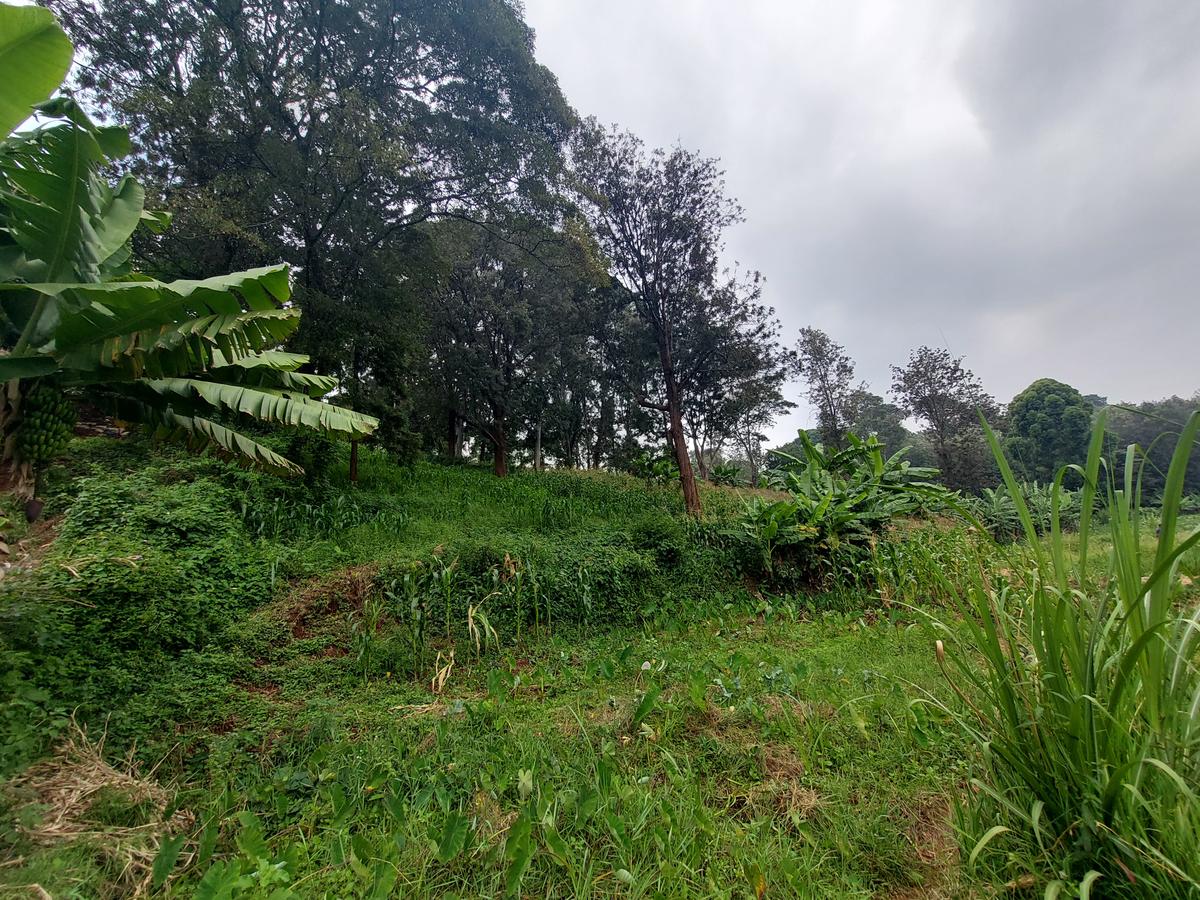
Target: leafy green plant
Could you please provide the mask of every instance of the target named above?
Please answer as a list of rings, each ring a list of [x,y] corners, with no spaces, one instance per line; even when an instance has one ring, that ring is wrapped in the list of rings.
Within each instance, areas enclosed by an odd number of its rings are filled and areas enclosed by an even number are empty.
[[[414,667],[414,674],[423,668],[429,616],[427,589],[423,572],[415,566],[413,571],[404,573],[399,579],[393,580],[385,595],[392,605],[394,618],[404,626],[409,638],[409,645]]]
[[[448,644],[452,638],[451,630],[452,612],[457,592],[459,577],[457,560],[448,563],[443,560],[439,560],[437,569],[433,572],[431,577],[434,588],[441,598],[444,614],[445,634]]]
[[[357,663],[362,676],[364,685],[368,683],[377,661],[380,642],[379,633],[387,607],[385,597],[373,594],[364,598],[361,610],[356,613],[350,612],[348,626],[350,635],[351,653]]]
[[[1038,536],[1051,533],[1056,509],[1059,527],[1071,530],[1078,525],[1080,513],[1078,493],[1059,486],[1028,483],[1019,484],[1018,489],[1028,511],[1032,523]],[[1023,523],[1009,486],[1003,484],[996,488],[984,488],[979,497],[959,501],[997,541],[1013,541],[1023,533]]]
[[[993,537],[1000,541],[1013,540],[1020,534],[1022,525],[1015,501],[1004,486],[996,488],[984,488],[979,498],[969,504],[971,509]]]
[[[103,173],[130,152],[128,134],[119,127],[95,125],[69,95],[47,99],[70,63],[70,43],[45,10],[0,5],[6,44],[0,58],[0,75],[7,84],[0,125],[7,137],[0,143],[0,299],[2,306],[0,381],[7,382],[0,408],[4,463],[16,467],[18,484],[27,490],[31,474],[62,451],[72,417],[71,400],[85,396],[127,421],[148,423],[158,436],[178,438],[280,473],[299,474],[300,467],[238,428],[251,421],[366,437],[376,428],[377,420],[321,401],[337,384],[333,378],[299,372],[308,357],[275,349],[298,328],[299,309],[289,304],[289,273],[285,264],[196,281],[161,282],[130,271],[131,241],[137,227],[165,228],[166,218],[144,210],[145,190],[129,175],[112,186]],[[40,124],[27,130],[10,130],[35,110]]]
[[[662,484],[670,483],[679,479],[679,468],[674,459],[669,455],[655,455],[645,450],[630,462],[629,469],[630,473],[639,478],[643,479],[649,483]]]
[[[1103,457],[1105,414],[1096,421],[1085,467],[1063,467],[1051,487],[1050,538],[1046,547],[1039,540],[1038,525],[992,431],[986,432],[1031,549],[1014,576],[997,583],[978,574],[962,596],[969,638],[959,641],[956,629],[942,627],[948,652],[938,646],[938,660],[948,659],[963,707],[941,704],[978,748],[977,774],[959,812],[968,865],[997,875],[1040,880],[1049,898],[1072,890],[1080,895],[1194,897],[1200,889],[1200,793],[1200,677],[1195,660],[1200,643],[1200,610],[1180,601],[1179,560],[1200,542],[1200,532],[1181,536],[1178,516],[1185,473],[1200,426],[1198,411],[1183,428],[1167,473],[1157,537],[1146,545],[1150,524],[1140,502],[1140,479],[1129,447],[1122,483],[1115,483]],[[1061,528],[1062,480],[1069,471],[1083,480],[1077,552],[1068,554]],[[1107,512],[1108,566],[1099,574],[1087,563],[1099,548],[1091,511],[1098,496]]]
[[[757,496],[746,501],[745,512],[738,524],[741,536],[754,546],[758,552],[763,571],[768,574],[773,573],[775,553],[780,546],[789,546],[815,539],[818,535],[818,529],[809,525],[803,525],[798,521],[799,507],[796,502],[789,500],[768,501]]]
[[[521,561],[506,554],[502,570],[498,570],[498,577],[505,588],[515,613],[516,625],[516,640],[520,642],[522,627],[525,617],[524,603],[526,582],[526,573]]]
[[[803,433],[799,434],[804,458],[776,452],[775,468],[770,473],[771,487],[789,493],[790,499],[768,503],[756,499],[748,504],[741,522],[742,532],[759,548],[766,571],[773,571],[772,557],[779,542],[776,536],[783,536],[787,544],[803,543],[818,565],[828,572],[843,567],[852,573],[868,554],[871,537],[896,518],[916,514],[929,507],[943,504],[951,497],[945,489],[929,481],[937,474],[935,469],[911,466],[905,459],[906,449],[884,458],[882,446],[873,435],[865,440],[849,435],[850,447],[840,451],[824,451]]]
[[[741,470],[739,466],[731,463],[718,463],[711,468],[710,477],[714,484],[729,486],[738,486],[742,481]]]

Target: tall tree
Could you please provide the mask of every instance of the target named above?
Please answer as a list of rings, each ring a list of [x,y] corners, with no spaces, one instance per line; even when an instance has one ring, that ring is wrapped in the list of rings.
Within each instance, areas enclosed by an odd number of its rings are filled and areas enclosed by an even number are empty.
[[[731,431],[731,437],[745,465],[745,474],[750,484],[755,485],[765,465],[767,453],[763,445],[767,439],[766,430],[775,424],[778,417],[794,408],[795,404],[785,399],[782,393],[783,378],[770,377],[742,383],[737,394],[736,414]]]
[[[947,349],[922,346],[911,353],[906,367],[892,366],[893,379],[892,392],[907,413],[922,422],[945,483],[952,488],[977,491],[993,479],[990,457],[982,437],[978,416],[995,417],[1001,412],[993,397],[986,392],[978,378],[962,365],[963,357],[953,357]]]
[[[721,342],[709,340],[715,322],[735,330],[750,322],[758,305],[758,279],[741,280],[722,275],[719,266],[723,230],[741,220],[741,208],[726,196],[718,162],[683,149],[646,151],[642,142],[630,133],[604,129],[589,121],[573,148],[573,157],[582,190],[580,199],[611,265],[614,279],[625,290],[657,351],[661,391],[657,397],[638,396],[640,404],[666,414],[672,452],[678,464],[686,509],[696,516],[702,509],[684,429],[684,417],[689,388],[713,361]]]
[[[77,71],[83,94],[132,129],[138,152],[134,162],[156,203],[177,213],[175,231],[137,245],[143,266],[154,274],[193,277],[285,259],[297,274],[295,300],[306,311],[297,343],[354,392],[367,380],[383,405],[403,401],[393,370],[414,354],[396,356],[419,312],[414,295],[396,289],[422,261],[409,252],[413,226],[448,215],[493,222],[497,209],[526,212],[546,204],[560,168],[561,146],[575,120],[552,74],[533,59],[533,32],[521,19],[519,4],[504,0],[434,3],[423,0],[109,0],[51,0],[88,62]]]
[[[544,411],[546,377],[558,368],[566,350],[585,341],[588,320],[583,314],[592,289],[585,267],[570,264],[583,259],[577,248],[549,231],[543,238],[543,256],[534,257],[472,224],[448,221],[437,227],[439,249],[447,260],[445,277],[430,298],[432,368],[442,377],[451,409],[483,436],[490,446],[496,476],[507,475],[514,431],[531,418],[531,425],[540,425]]]
[[[903,424],[906,415],[904,409],[861,387],[854,392],[847,404],[852,411],[852,419],[848,429],[851,433],[864,438],[872,434],[884,445],[888,453],[893,453],[905,447],[914,445],[918,436],[909,431]]]
[[[854,384],[854,364],[841,345],[832,340],[824,331],[810,327],[801,328],[796,350],[798,372],[807,384],[806,395],[817,412],[818,430],[821,440],[826,446],[841,449],[846,446],[846,437],[855,416],[853,403],[857,393],[865,389],[865,385]]]
[[[1018,473],[1026,479],[1047,483],[1052,481],[1063,466],[1074,463],[1083,463],[1086,458],[1094,407],[1078,390],[1061,382],[1049,378],[1037,380],[1015,397],[1008,408],[1004,446],[1009,459]]]
[[[698,332],[689,337],[692,345],[703,349],[706,363],[685,386],[685,429],[691,441],[700,476],[707,479],[711,462],[720,456],[727,443],[738,439],[739,425],[754,421],[758,433],[771,425],[776,415],[792,406],[782,398],[782,386],[794,362],[794,356],[780,347],[777,341],[778,326],[773,309],[756,303],[738,302],[721,305],[713,318],[698,323]]]
[[[1178,434],[1192,412],[1200,408],[1200,390],[1190,398],[1172,397],[1135,404],[1122,404],[1109,407],[1108,430],[1110,434],[1108,448],[1111,455],[1114,477],[1122,481],[1125,476],[1125,448],[1130,444],[1137,444],[1140,449],[1136,462],[1143,492],[1150,499],[1161,495]],[[1184,494],[1200,496],[1200,452],[1194,452],[1185,471]]]

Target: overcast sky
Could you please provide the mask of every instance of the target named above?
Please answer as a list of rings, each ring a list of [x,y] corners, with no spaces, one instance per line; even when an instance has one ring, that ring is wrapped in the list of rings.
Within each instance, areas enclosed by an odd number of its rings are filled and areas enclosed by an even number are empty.
[[[815,324],[845,346],[874,391],[887,393],[890,367],[922,343],[959,353],[1002,403],[1037,377],[1053,377],[1115,401],[1190,395],[1200,388],[1200,1],[1111,0],[886,2],[747,0],[524,0],[540,60],[552,69],[578,112],[631,129],[651,145],[680,144],[723,159],[729,192],[745,206],[747,221],[728,235],[728,259],[761,271],[790,343],[801,326]],[[804,405],[771,435],[780,442],[814,421]]]

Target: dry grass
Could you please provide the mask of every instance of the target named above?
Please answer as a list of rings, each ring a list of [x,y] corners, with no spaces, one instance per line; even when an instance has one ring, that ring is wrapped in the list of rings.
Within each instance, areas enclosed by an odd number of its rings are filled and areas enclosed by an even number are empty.
[[[769,743],[763,747],[760,753],[760,763],[765,776],[770,779],[798,779],[804,775],[805,767],[793,748],[785,744],[775,743]]]
[[[103,739],[92,743],[85,730],[77,725],[51,758],[36,764],[8,782],[6,788],[18,803],[34,804],[41,816],[35,823],[17,826],[30,841],[43,847],[82,842],[104,854],[119,870],[117,881],[132,897],[144,896],[150,889],[153,864],[163,836],[191,832],[195,817],[185,809],[168,813],[173,795],[149,777],[140,775],[130,758],[118,770],[103,759]],[[95,809],[104,798],[115,796],[140,811],[141,823],[126,825],[105,824],[96,820]],[[186,861],[190,855],[185,851],[180,858]]]
[[[923,878],[923,884],[901,889],[888,895],[893,900],[945,900],[965,896],[963,886],[958,883],[958,845],[952,828],[949,800],[941,794],[918,797],[913,806],[903,813],[907,823],[905,834],[912,847]]]
[[[517,810],[504,811],[494,797],[488,792],[480,790],[474,794],[471,806],[471,813],[475,830],[481,843],[486,844],[504,835],[518,816]]]
[[[391,711],[400,713],[400,719],[437,715],[435,716],[446,716],[451,705],[438,701],[424,704],[410,704],[391,707]]]
[[[285,602],[286,616],[291,625],[294,637],[301,638],[310,636],[310,626],[320,619],[341,611],[361,609],[364,599],[371,593],[378,570],[378,563],[369,563],[349,567],[306,583],[295,591]]]

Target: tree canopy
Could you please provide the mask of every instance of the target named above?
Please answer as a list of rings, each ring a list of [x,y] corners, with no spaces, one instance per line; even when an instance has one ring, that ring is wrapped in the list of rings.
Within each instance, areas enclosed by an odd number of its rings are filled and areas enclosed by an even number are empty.
[[[866,386],[854,384],[854,364],[841,345],[832,340],[824,331],[810,327],[801,328],[797,349],[797,371],[807,384],[806,394],[817,414],[817,428],[821,441],[829,448],[843,449],[846,445],[846,437],[856,416],[855,401]]]
[[[687,510],[698,514],[700,503],[683,424],[685,404],[733,342],[767,340],[775,329],[772,312],[761,305],[758,274],[743,278],[720,270],[723,231],[742,219],[741,207],[725,195],[723,177],[717,161],[684,149],[646,151],[641,141],[631,133],[604,129],[592,121],[582,129],[573,148],[580,201],[611,264],[613,276],[636,311],[657,352],[659,385],[654,397],[631,384],[640,405],[665,413],[670,441],[679,469]]]
[[[892,392],[907,413],[922,423],[944,481],[953,488],[975,491],[996,483],[994,462],[982,436],[979,417],[994,419],[1001,412],[994,398],[985,391],[979,379],[963,365],[963,357],[955,357],[946,349],[923,346],[912,352],[906,366],[892,366],[893,379]]]
[[[1004,446],[1015,471],[1027,480],[1050,483],[1064,465],[1082,464],[1086,457],[1094,406],[1074,388],[1056,380],[1045,378],[1036,381],[1016,396],[1008,407]]]

